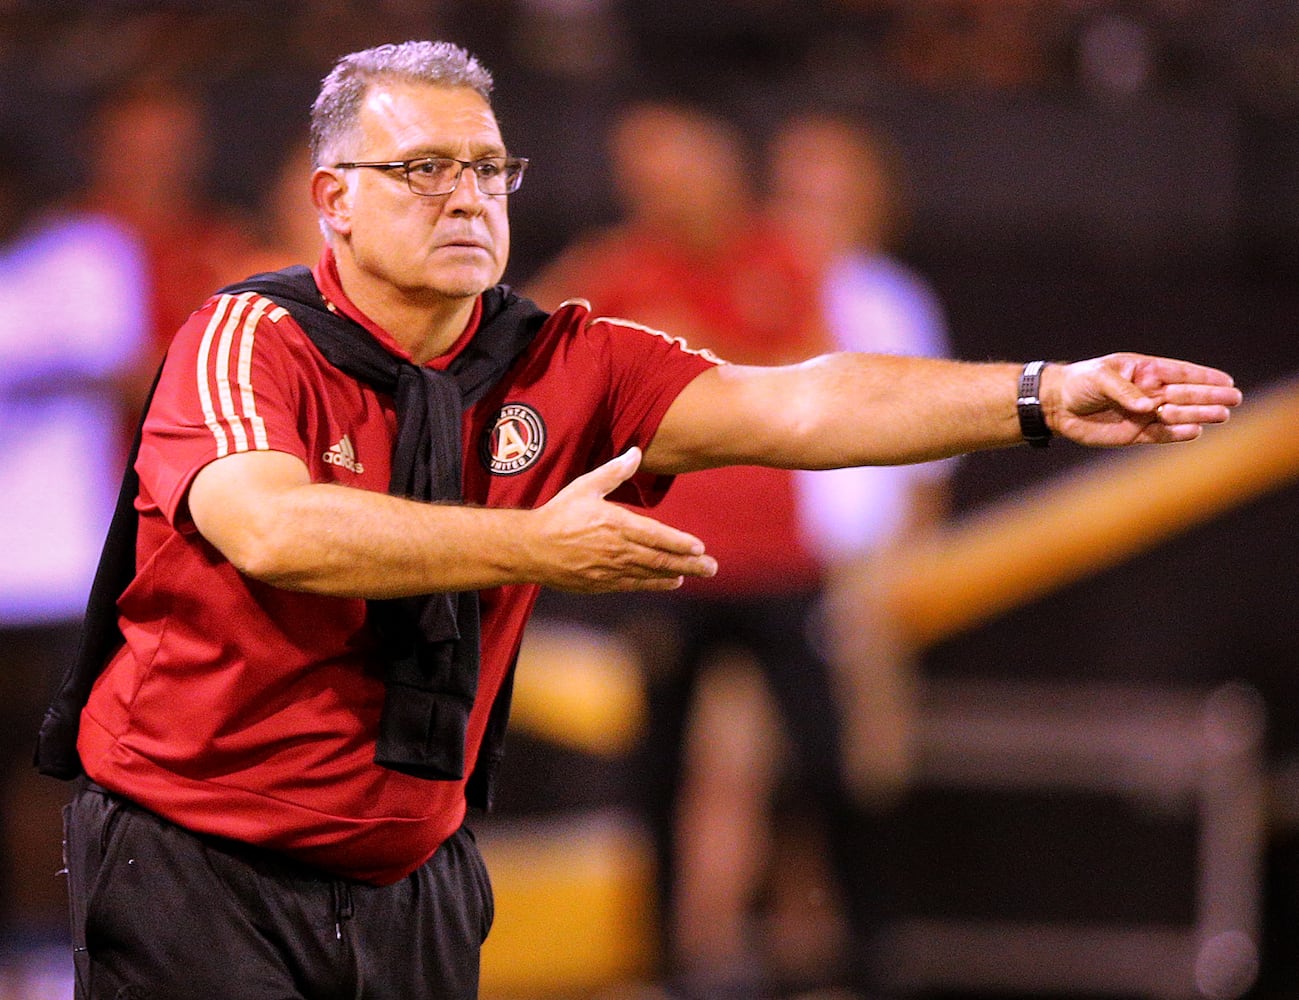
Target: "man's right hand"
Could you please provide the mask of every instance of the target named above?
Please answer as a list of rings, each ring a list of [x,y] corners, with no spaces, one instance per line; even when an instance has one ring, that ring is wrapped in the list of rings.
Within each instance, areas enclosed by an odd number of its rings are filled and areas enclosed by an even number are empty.
[[[547,548],[539,554],[539,562],[550,566],[541,581],[548,586],[572,592],[659,591],[677,589],[686,576],[711,577],[717,572],[716,560],[705,553],[703,541],[687,533],[631,511],[607,500],[607,496],[637,473],[642,458],[640,448],[633,448],[572,482],[534,513],[541,519],[539,542]]]

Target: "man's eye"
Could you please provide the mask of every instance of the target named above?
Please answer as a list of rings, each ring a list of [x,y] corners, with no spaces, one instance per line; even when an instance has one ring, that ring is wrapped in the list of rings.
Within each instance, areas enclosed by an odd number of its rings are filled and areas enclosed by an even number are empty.
[[[436,161],[427,160],[411,164],[411,170],[416,173],[428,176],[436,175],[443,169],[441,164]]]
[[[481,160],[475,162],[474,167],[476,174],[480,177],[486,178],[495,176],[501,172],[501,165],[497,162],[493,160]]]

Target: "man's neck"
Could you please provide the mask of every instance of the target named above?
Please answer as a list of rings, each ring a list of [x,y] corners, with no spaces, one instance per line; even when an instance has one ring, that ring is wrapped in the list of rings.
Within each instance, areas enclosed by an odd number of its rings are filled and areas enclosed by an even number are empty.
[[[355,266],[347,254],[337,254],[336,259],[339,279],[347,296],[356,307],[381,327],[405,350],[416,364],[423,364],[448,352],[464,332],[474,310],[476,296],[452,299],[427,293],[421,296],[409,295],[388,283],[378,281]]]

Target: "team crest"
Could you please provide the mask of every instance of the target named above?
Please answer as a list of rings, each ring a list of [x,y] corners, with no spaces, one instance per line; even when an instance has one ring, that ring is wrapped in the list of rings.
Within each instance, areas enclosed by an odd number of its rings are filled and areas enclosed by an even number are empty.
[[[480,456],[485,467],[494,475],[511,476],[522,472],[534,463],[544,449],[546,436],[545,424],[537,411],[527,404],[511,403],[502,407],[493,424],[483,436],[480,446]]]

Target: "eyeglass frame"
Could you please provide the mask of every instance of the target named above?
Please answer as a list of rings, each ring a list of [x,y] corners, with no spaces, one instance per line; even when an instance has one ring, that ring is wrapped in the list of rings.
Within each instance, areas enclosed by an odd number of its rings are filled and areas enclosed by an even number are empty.
[[[478,164],[490,161],[502,161],[506,165],[517,164],[519,168],[512,186],[500,194],[482,190],[481,181],[475,180],[481,194],[490,197],[503,197],[517,191],[521,185],[524,173],[529,162],[528,157],[505,156],[487,156],[468,161],[442,156],[421,156],[399,161],[342,162],[333,164],[333,169],[367,168],[385,170],[401,170],[409,190],[419,197],[441,197],[453,193],[457,188],[466,168],[473,168]],[[436,161],[459,164],[459,169],[451,187],[445,191],[429,193],[416,190],[411,180],[411,168],[415,163]]]

